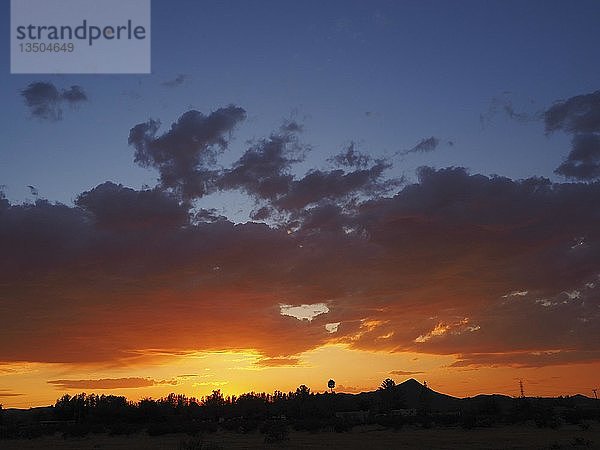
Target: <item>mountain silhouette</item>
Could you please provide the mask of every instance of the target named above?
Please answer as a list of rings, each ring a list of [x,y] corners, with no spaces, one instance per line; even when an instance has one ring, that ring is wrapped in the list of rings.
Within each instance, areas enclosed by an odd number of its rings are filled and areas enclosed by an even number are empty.
[[[409,409],[419,409],[424,408],[439,411],[450,411],[459,409],[463,399],[437,392],[425,386],[415,379],[411,378],[399,384],[395,385],[393,389],[402,404],[402,408]],[[359,403],[368,404],[376,403],[381,391],[377,390],[355,394],[350,394],[338,393],[337,396],[347,396],[348,399],[358,400]]]
[[[509,410],[513,404],[515,397],[499,394],[481,394],[471,397],[460,398],[438,392],[411,378],[395,386],[394,390],[398,394],[404,409],[420,409],[424,408],[432,411],[445,412],[464,409],[481,410],[492,407],[505,411]],[[353,394],[338,393],[337,396],[347,396],[348,400],[355,399],[362,400],[364,404],[376,402],[379,392],[378,390]],[[583,395],[579,394],[569,397],[569,405],[589,408],[597,405],[597,400]],[[536,401],[543,403],[551,403],[555,399],[551,397],[536,398]]]
[[[457,409],[461,403],[461,399],[445,394],[437,392],[422,384],[415,379],[411,378],[397,385],[396,389],[404,400],[406,408],[411,408],[418,409],[427,405],[428,408],[441,411]]]

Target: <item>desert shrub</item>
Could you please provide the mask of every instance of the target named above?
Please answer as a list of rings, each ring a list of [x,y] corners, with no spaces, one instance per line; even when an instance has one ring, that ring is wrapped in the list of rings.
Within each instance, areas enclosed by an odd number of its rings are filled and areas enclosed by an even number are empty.
[[[581,423],[583,418],[583,415],[581,410],[577,408],[574,408],[569,410],[564,413],[564,419],[567,423],[575,425]]]
[[[189,440],[183,439],[185,440],[182,440],[178,443],[177,450],[203,450],[203,444],[201,439],[193,439]]]
[[[548,428],[557,429],[561,424],[559,417],[555,414],[554,414],[552,410],[546,409],[538,410],[534,416],[534,422],[538,428]]]
[[[457,425],[460,423],[460,416],[459,416],[455,414],[440,414],[436,416],[436,423],[446,426]]]
[[[219,425],[226,430],[244,434],[257,430],[259,425],[259,420],[240,418],[234,418],[225,421]]]
[[[155,436],[178,433],[184,433],[192,436],[196,436],[205,432],[216,432],[218,427],[216,423],[206,422],[198,422],[189,420],[180,421],[158,422],[149,424],[146,430],[147,434],[151,436]]]
[[[289,439],[289,427],[286,421],[277,419],[271,419],[264,422],[259,431],[265,435],[265,443],[269,443],[280,442]]]
[[[434,423],[430,416],[425,416],[421,419],[420,423],[422,428],[427,429],[431,429],[434,425]]]
[[[191,420],[180,422],[179,427],[179,432],[185,433],[191,436],[196,436],[203,433],[203,429],[202,425],[198,422],[191,421]]]
[[[201,421],[195,423],[196,429],[201,433],[214,433],[218,431],[218,426],[216,422],[212,421]]]
[[[62,435],[64,439],[75,437],[83,437],[87,435],[91,432],[91,428],[89,424],[79,423],[69,424],[63,427]]]
[[[575,437],[571,442],[571,446],[573,447],[577,447],[590,448],[593,446],[593,442],[591,440],[583,438],[584,437]]]
[[[3,439],[7,439],[11,437],[11,431],[8,425],[0,425],[0,440]]]
[[[138,428],[140,427],[133,424],[123,423],[115,423],[108,426],[108,432],[110,436],[128,435],[133,434],[141,430]]]
[[[394,416],[385,414],[387,415],[378,415],[374,421],[379,425],[396,430],[400,430],[404,425],[405,421],[402,416]]]
[[[469,413],[463,413],[460,424],[463,429],[471,429],[477,426],[477,418],[475,414]]]
[[[216,442],[208,442],[210,443],[205,443],[202,448],[202,450],[223,450],[224,448],[224,446]]]
[[[305,418],[301,419],[297,419],[293,421],[292,427],[297,431],[306,431],[315,433],[319,431],[323,428],[327,426],[327,423],[317,418]]]
[[[38,438],[44,435],[45,431],[43,427],[38,424],[29,424],[31,425],[22,426],[18,428],[18,437],[26,439],[33,439]]]
[[[179,425],[167,422],[159,422],[155,423],[149,424],[146,431],[149,436],[157,436],[174,433],[177,433],[181,431],[181,429]]]
[[[345,420],[340,418],[336,418],[333,423],[333,428],[335,432],[339,433],[348,432],[352,430],[353,426],[352,424]]]
[[[107,432],[107,428],[103,424],[99,423],[90,423],[89,427],[90,431],[90,433],[97,434],[101,434]]]

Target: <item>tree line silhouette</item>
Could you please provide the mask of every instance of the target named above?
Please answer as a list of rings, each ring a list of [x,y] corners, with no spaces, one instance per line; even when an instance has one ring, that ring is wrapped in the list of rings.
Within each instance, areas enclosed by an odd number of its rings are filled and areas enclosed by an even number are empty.
[[[64,437],[83,436],[89,433],[130,434],[144,431],[153,436],[171,433],[186,433],[193,436],[221,429],[238,433],[263,432],[267,441],[285,440],[290,428],[299,431],[327,431],[346,432],[358,425],[374,424],[398,430],[407,424],[429,428],[433,426],[461,426],[466,429],[511,423],[530,422],[539,427],[559,427],[563,422],[584,424],[591,420],[600,420],[597,399],[594,407],[582,407],[575,397],[541,398],[512,398],[504,396],[480,396],[470,399],[459,399],[440,394],[413,380],[398,385],[390,378],[382,382],[378,390],[354,395],[334,392],[335,382],[331,379],[327,384],[329,392],[313,393],[307,385],[300,385],[294,392],[250,393],[226,396],[219,390],[213,390],[211,394],[198,398],[172,393],[159,399],[145,398],[138,401],[129,401],[125,396],[86,394],[64,395],[51,407],[9,413],[0,407],[0,438],[36,437],[46,434],[62,433]]]

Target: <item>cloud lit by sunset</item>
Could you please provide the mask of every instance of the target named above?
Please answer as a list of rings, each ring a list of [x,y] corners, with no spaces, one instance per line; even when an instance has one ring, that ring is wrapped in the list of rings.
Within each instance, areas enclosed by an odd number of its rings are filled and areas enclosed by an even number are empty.
[[[13,408],[51,404],[64,393],[108,392],[136,399],[182,393],[199,398],[217,388],[227,394],[295,389],[300,383],[322,392],[333,377],[339,392],[374,391],[384,378],[425,380],[438,391],[461,397],[494,392],[515,396],[523,379],[530,395],[591,394],[600,365],[600,100],[595,55],[599,30],[582,4],[544,7],[502,15],[489,31],[485,29],[486,6],[471,4],[469,20],[460,20],[463,3],[416,10],[414,3],[346,2],[344,8],[310,3],[303,7],[211,3],[207,9],[183,0],[181,9],[159,0],[153,3],[153,74],[104,76],[2,75],[3,144],[0,159],[0,403]],[[563,8],[586,23],[557,32]],[[571,67],[566,75],[556,61]],[[218,28],[225,20],[233,30]],[[510,27],[510,36],[496,37]]]

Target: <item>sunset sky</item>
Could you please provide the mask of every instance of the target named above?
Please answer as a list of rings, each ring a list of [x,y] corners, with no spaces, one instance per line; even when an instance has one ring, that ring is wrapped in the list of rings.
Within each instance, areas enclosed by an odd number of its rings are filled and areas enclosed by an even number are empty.
[[[598,1],[282,1],[152,0],[152,75],[10,75],[8,45],[1,46],[0,159],[0,403],[9,408],[49,405],[65,393],[114,393],[135,400],[174,392],[200,397],[218,388],[227,395],[251,391],[294,390],[300,383],[322,392],[332,377],[343,392],[374,390],[384,378],[426,380],[434,390],[461,397],[484,393],[518,394],[521,378],[527,395],[593,394],[600,371],[600,5]],[[9,2],[1,2],[0,33],[9,36]]]

